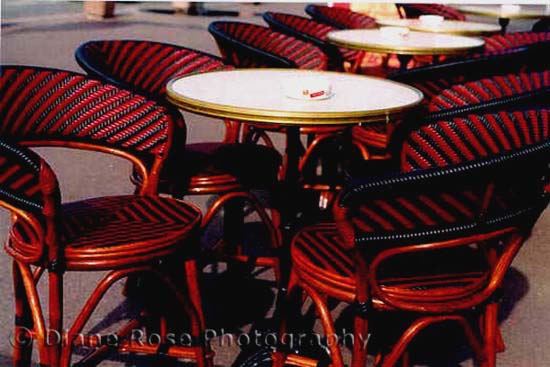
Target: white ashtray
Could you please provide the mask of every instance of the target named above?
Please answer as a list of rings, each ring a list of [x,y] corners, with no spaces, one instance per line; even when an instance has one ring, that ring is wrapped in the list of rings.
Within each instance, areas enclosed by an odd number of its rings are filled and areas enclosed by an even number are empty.
[[[518,13],[521,11],[521,7],[520,5],[504,4],[502,5],[501,6],[501,12],[505,14],[513,14]]]
[[[379,30],[382,36],[386,37],[395,38],[403,38],[408,36],[410,32],[409,28],[405,27],[398,27],[387,26],[383,27],[380,27]]]
[[[435,15],[422,15],[418,18],[420,22],[420,23],[427,26],[435,26],[439,25],[444,21],[444,17],[443,16]]]
[[[282,93],[288,98],[304,100],[318,100],[327,99],[332,96],[332,87],[328,78],[322,77],[289,77],[281,81],[281,85]]]

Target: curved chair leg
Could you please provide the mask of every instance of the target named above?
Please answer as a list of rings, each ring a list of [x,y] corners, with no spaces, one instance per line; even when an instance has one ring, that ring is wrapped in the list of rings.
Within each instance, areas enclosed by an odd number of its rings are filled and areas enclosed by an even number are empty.
[[[382,359],[381,367],[393,367],[406,352],[406,348],[417,334],[432,324],[444,321],[456,321],[462,328],[469,342],[473,349],[474,353],[478,359],[483,358],[483,348],[477,340],[473,331],[466,320],[462,316],[454,315],[449,315],[447,316],[429,316],[420,318],[414,321],[402,335],[388,356]]]
[[[244,202],[248,202],[259,216],[262,223],[263,223],[269,234],[270,245],[271,249],[275,250],[280,247],[281,241],[281,234],[275,226],[266,211],[254,195],[245,191],[236,191],[227,193],[219,197],[210,207],[203,217],[202,228],[205,228],[213,218],[217,212],[231,201],[236,200],[240,200]],[[278,276],[280,269],[278,269],[278,262],[275,257],[271,258],[264,258],[266,257],[257,259],[259,263],[264,263],[275,268],[275,274],[277,283],[280,279]],[[273,216],[278,219],[278,214]],[[242,256],[237,256],[237,260]],[[277,211],[273,210],[274,214]]]
[[[300,283],[300,286],[305,292],[312,300],[316,308],[321,320],[325,334],[328,338],[331,336],[335,336],[336,334],[333,321],[328,308],[322,297],[320,296],[318,292],[304,283]],[[330,351],[332,362],[332,367],[344,367],[342,355],[338,343],[334,342],[335,343],[327,343]]]
[[[16,367],[30,367],[32,354],[32,338],[31,331],[33,328],[32,316],[21,273],[16,262],[14,260],[12,267],[13,281],[15,300],[15,326],[13,338],[13,365]]]
[[[61,336],[63,332],[63,272],[53,271],[48,271],[48,298],[49,304],[48,308],[49,312],[49,329],[52,331],[57,331]],[[49,343],[52,366],[58,366],[60,361],[61,352],[63,345],[62,340],[56,340],[52,343]]]
[[[368,349],[367,347],[369,335],[368,334],[368,319],[363,315],[357,315],[354,319],[354,341],[352,353],[352,367],[362,367],[366,366],[367,358],[367,353]]]
[[[143,266],[125,269],[112,271],[104,277],[93,291],[82,309],[76,318],[68,333],[66,346],[63,350],[61,358],[61,367],[69,367],[72,350],[72,344],[76,336],[80,333],[101,300],[107,291],[116,281],[128,276],[147,273],[155,276],[170,288],[177,299],[183,305],[185,312],[191,320],[192,334],[200,338],[204,333],[202,310],[196,309],[197,299],[196,301],[197,294],[195,289],[195,299],[190,301],[180,292],[171,280],[165,275],[154,269],[149,266]],[[207,347],[200,345],[195,348],[195,356],[198,366],[203,367],[211,366],[211,354]],[[117,334],[122,337],[128,333],[138,325],[133,323],[129,323]],[[102,352],[107,352],[109,348],[103,348],[94,353],[94,357],[86,357],[88,362],[92,359],[96,360]],[[186,269],[188,273],[192,272],[194,266],[186,264]]]
[[[101,300],[109,288],[118,280],[133,275],[137,275],[137,273],[147,271],[150,267],[139,267],[141,268],[136,268],[114,271],[106,275],[99,283],[90,295],[84,306],[75,319],[67,334],[67,342],[62,352],[60,366],[65,367],[71,366],[70,365],[72,350],[72,345],[76,336],[80,333]]]
[[[200,335],[204,335],[206,327],[205,324],[205,319],[202,306],[202,301],[198,279],[198,273],[196,260],[187,260],[185,263],[185,276],[187,287],[189,297],[197,313],[199,325],[195,325],[200,331]],[[210,345],[208,344],[199,347],[198,353],[204,357],[200,358],[197,363],[199,367],[213,367],[213,362],[212,358],[207,358],[207,355],[211,354]]]
[[[483,362],[483,367],[496,367],[496,354],[498,327],[498,323],[497,319],[498,315],[498,303],[491,303],[486,306],[484,321],[484,333],[485,355],[486,359],[484,363]]]
[[[50,353],[48,345],[46,341],[47,332],[41,305],[33,275],[28,265],[15,261],[26,294],[34,328],[33,327],[34,336],[37,341],[37,345],[39,356],[40,364],[48,366],[50,365]]]
[[[259,128],[249,124],[246,124],[243,129],[242,134],[242,142],[246,144],[246,143],[250,143],[257,144],[261,139],[265,145],[270,148],[275,148],[272,139],[267,135],[265,131]]]

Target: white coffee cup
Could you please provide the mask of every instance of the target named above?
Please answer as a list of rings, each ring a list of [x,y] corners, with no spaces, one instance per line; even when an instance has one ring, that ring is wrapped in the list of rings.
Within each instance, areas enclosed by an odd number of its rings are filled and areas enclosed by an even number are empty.
[[[427,26],[435,26],[439,25],[444,21],[444,17],[443,16],[435,15],[422,15],[418,18],[420,22],[420,23]]]
[[[521,7],[520,5],[504,4],[502,5],[501,6],[501,12],[505,14],[513,14],[518,13],[521,11]]]

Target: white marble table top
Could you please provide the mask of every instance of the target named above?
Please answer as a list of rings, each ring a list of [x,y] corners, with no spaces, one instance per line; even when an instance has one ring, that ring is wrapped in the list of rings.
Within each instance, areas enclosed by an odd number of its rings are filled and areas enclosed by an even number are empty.
[[[433,25],[424,23],[418,19],[377,19],[377,23],[382,26],[389,26],[406,27],[412,30],[426,32],[427,32],[462,35],[485,35],[501,32],[501,27],[497,25],[477,22],[446,20],[438,24]]]
[[[385,35],[381,29],[358,29],[354,30],[345,30],[333,31],[327,34],[328,41],[340,46],[367,51],[413,55],[447,55],[460,54],[482,48],[486,42],[482,39],[473,37],[423,32],[411,31],[407,36],[391,35]]]
[[[394,115],[400,114],[420,103],[423,97],[420,91],[407,85],[383,79],[354,74],[290,69],[240,69],[235,70],[210,72],[192,75],[172,80],[167,86],[168,99],[174,104],[186,110],[206,115],[248,121],[293,125],[337,125],[376,121],[385,121]],[[332,90],[331,97],[323,100],[302,100],[289,98],[283,92],[283,81],[291,79],[299,83],[301,78],[322,78],[330,83]]]
[[[501,5],[465,5],[463,6],[457,6],[457,9],[464,13],[502,18],[517,19],[527,19],[546,18],[550,17],[550,8],[544,5],[521,5],[519,8],[501,7]]]

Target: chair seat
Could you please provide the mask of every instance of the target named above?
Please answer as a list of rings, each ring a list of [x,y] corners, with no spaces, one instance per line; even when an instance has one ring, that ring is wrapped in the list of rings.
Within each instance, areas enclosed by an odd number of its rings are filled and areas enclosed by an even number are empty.
[[[68,270],[93,270],[117,268],[136,265],[175,253],[183,250],[181,246],[184,240],[195,234],[199,227],[201,219],[201,211],[191,204],[167,198],[138,196],[127,196],[102,197],[65,204],[62,207],[61,227],[62,231],[61,237],[65,248],[65,259]],[[189,249],[183,251],[189,253],[199,248]]]
[[[264,146],[252,144],[197,143],[187,145],[186,148],[184,161],[181,166],[183,175],[180,182],[188,183],[191,191],[195,188],[215,183],[238,184],[243,186],[256,188],[268,186],[276,182],[278,173],[282,160],[281,155],[274,149]]]
[[[412,254],[408,253],[402,258],[396,257],[382,265],[383,271],[378,276],[383,290],[390,296],[406,300],[432,296],[441,298],[443,294],[452,297],[462,297],[465,285],[475,292],[484,281],[487,268],[482,252],[472,248],[460,247],[443,251]],[[323,292],[344,301],[352,302],[356,294],[355,266],[352,252],[344,248],[335,223],[321,223],[304,228],[295,236],[291,249],[291,256],[294,270],[311,286],[321,288]],[[392,308],[375,298],[374,305],[379,308]]]
[[[174,171],[169,173],[170,179],[162,176],[159,185],[159,192],[171,194],[178,193],[209,194],[215,194],[223,191],[238,190],[244,187],[255,188],[263,188],[268,187],[276,182],[278,173],[282,160],[281,155],[275,150],[269,147],[252,144],[233,144],[208,142],[210,143],[199,143],[186,145],[182,160],[175,161]],[[141,179],[134,169],[130,180],[135,183],[140,183]]]

